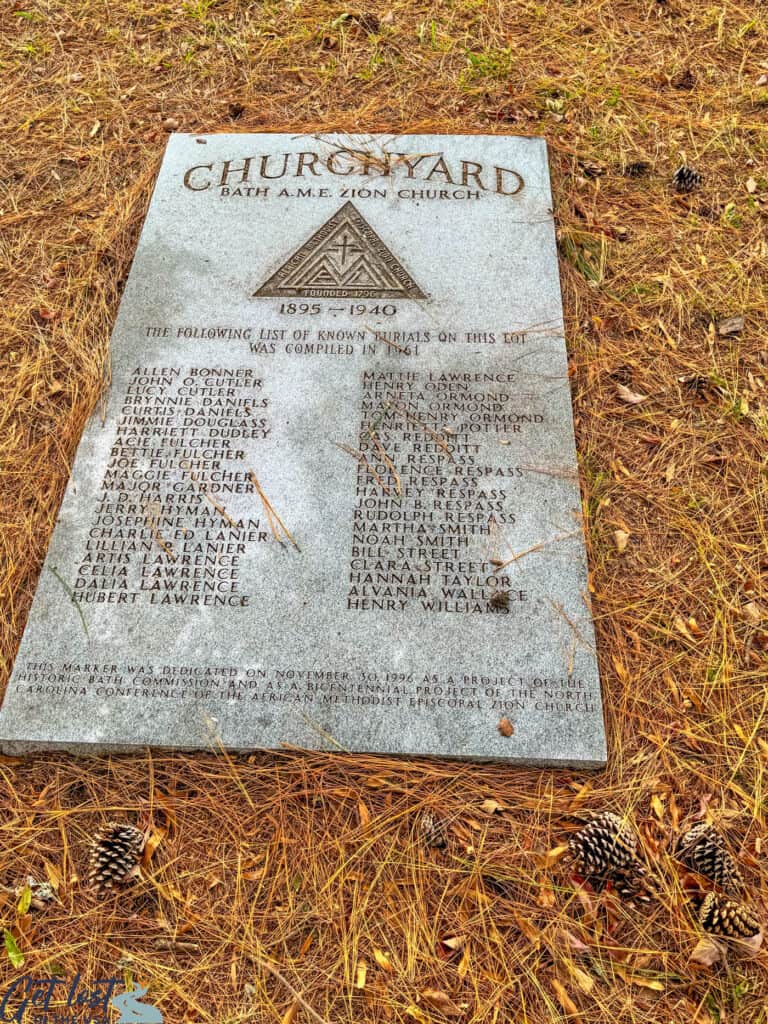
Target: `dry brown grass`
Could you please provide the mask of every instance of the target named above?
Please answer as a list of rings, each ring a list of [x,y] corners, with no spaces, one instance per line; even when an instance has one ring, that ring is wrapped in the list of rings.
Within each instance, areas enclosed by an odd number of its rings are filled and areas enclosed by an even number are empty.
[[[11,887],[28,874],[60,876],[59,906],[20,919],[8,894],[1,912],[26,957],[25,972],[44,974],[53,962],[89,977],[127,973],[146,983],[168,1022],[312,1021],[291,987],[327,1022],[440,1021],[424,990],[445,991],[471,1024],[512,1021],[767,1022],[766,954],[705,969],[689,962],[697,938],[667,846],[673,826],[709,799],[709,813],[730,835],[758,907],[765,897],[768,623],[752,620],[768,609],[766,228],[768,84],[768,12],[763,4],[718,0],[583,0],[509,3],[396,1],[381,27],[343,14],[387,14],[387,2],[348,7],[323,0],[243,4],[230,0],[19,0],[0,12],[0,117],[5,121],[0,182],[2,569],[2,666],[10,669],[80,431],[106,376],[108,335],[161,154],[168,117],[188,131],[344,130],[509,132],[546,135],[550,142],[593,589],[611,747],[609,770],[596,775],[288,752],[247,758],[151,755],[88,761],[58,756],[0,763],[2,883]],[[542,853],[561,842],[582,812],[617,809],[637,824],[662,896],[647,912],[602,899],[596,910],[578,897],[562,861],[547,866]],[[127,898],[96,904],[81,886],[87,837],[108,816],[151,824],[161,840],[143,880]],[[427,806],[452,820],[447,852],[425,852],[413,836],[416,812]],[[668,179],[683,158],[705,173],[704,186],[688,198],[671,193]],[[741,335],[721,339],[709,325],[735,312],[746,317]],[[617,399],[617,382],[650,397],[634,407]],[[620,170],[635,159],[651,163],[648,176],[629,179]],[[615,529],[632,534],[623,556],[614,549]],[[440,943],[457,935],[466,941],[457,952]],[[504,805],[495,815],[480,806],[489,797]],[[2,982],[18,974],[2,956]],[[580,956],[566,930],[590,947]],[[697,392],[678,378],[701,377]]]

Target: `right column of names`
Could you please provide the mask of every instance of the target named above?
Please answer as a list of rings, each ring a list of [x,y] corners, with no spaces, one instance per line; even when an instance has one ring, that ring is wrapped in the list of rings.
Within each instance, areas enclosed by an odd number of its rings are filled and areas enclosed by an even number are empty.
[[[365,370],[361,376],[361,419],[357,447],[341,446],[358,461],[347,606],[353,610],[401,611],[414,606],[425,611],[508,615],[531,598],[527,590],[515,586],[505,568],[504,548],[516,520],[515,508],[525,470],[515,463],[513,439],[544,424],[544,414],[531,408],[532,394],[519,392],[516,372],[450,372],[402,370]]]

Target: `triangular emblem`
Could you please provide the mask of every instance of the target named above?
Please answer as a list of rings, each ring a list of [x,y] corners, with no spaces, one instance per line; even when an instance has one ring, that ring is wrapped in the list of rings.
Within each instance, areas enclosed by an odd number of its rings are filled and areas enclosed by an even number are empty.
[[[255,292],[255,296],[286,297],[392,298],[425,299],[423,292],[351,202],[347,202],[327,221]]]

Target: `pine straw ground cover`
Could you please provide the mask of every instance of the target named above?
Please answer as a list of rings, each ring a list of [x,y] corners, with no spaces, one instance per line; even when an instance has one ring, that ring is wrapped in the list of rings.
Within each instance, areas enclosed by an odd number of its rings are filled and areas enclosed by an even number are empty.
[[[108,376],[107,342],[167,131],[343,130],[498,132],[546,135],[550,145],[591,576],[610,741],[610,767],[600,774],[293,752],[248,757],[147,755],[91,760],[54,756],[2,761],[2,914],[8,949],[0,967],[3,986],[21,973],[124,977],[145,983],[167,1022],[511,1021],[768,1022],[766,955],[734,951],[709,968],[690,958],[700,936],[685,899],[686,878],[669,853],[675,828],[702,814],[726,831],[759,916],[765,899],[768,624],[766,225],[768,205],[768,10],[761,4],[716,0],[521,2],[278,3],[20,0],[3,4],[0,91],[3,126],[0,208],[2,231],[2,668],[10,670],[80,431]],[[615,810],[636,827],[658,898],[642,908],[578,888],[560,847],[591,811]],[[98,902],[85,889],[88,837],[109,818],[151,830],[142,878],[125,894]],[[59,902],[27,913],[12,890],[29,875],[55,883]],[[448,821],[445,850],[426,848],[416,826],[423,808]],[[703,184],[688,196],[670,189],[671,174],[684,162],[704,174]]]

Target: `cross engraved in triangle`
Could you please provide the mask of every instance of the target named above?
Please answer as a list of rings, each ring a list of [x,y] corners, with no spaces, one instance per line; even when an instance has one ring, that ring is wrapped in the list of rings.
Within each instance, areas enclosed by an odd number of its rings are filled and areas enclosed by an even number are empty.
[[[255,292],[255,296],[367,298],[425,298],[423,292],[351,202],[347,202],[326,222]]]

